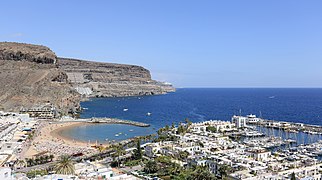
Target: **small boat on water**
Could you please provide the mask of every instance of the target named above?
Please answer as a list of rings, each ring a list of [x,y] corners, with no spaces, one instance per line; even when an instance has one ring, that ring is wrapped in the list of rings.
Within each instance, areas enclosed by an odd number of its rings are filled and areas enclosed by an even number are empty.
[[[312,131],[307,132],[312,135],[314,135],[318,134],[318,132]]]
[[[285,142],[291,144],[292,143],[296,143],[296,140],[291,139],[287,139],[286,141],[285,139]]]
[[[268,98],[273,99],[275,98],[275,96],[271,96]]]
[[[124,113],[125,112],[129,110],[126,108],[123,109]]]
[[[287,132],[292,133],[298,133],[298,131],[296,130],[290,129],[292,130],[288,130]]]
[[[133,129],[128,130],[131,132],[133,132]]]
[[[149,112],[145,115],[150,116],[153,114]]]
[[[118,135],[120,134],[115,134],[116,137],[120,136]]]

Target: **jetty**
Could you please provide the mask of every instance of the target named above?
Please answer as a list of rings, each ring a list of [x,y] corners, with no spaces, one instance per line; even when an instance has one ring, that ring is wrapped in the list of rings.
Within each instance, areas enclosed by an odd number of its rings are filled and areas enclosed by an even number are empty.
[[[80,119],[76,119],[74,120],[62,121],[63,122],[76,122],[93,123],[98,123],[115,124],[123,124],[136,126],[141,127],[148,127],[151,125],[149,124],[148,124],[140,122],[128,120],[124,120],[115,118],[84,118]]]

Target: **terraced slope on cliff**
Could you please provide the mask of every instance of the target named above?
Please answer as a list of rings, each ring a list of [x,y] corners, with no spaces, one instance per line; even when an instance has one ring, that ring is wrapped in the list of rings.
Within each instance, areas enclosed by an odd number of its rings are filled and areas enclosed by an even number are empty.
[[[11,111],[18,111],[22,108],[29,108],[43,105],[47,103],[53,104],[59,112],[69,112],[79,108],[81,97],[109,97],[132,96],[162,94],[176,90],[170,85],[152,80],[150,73],[147,69],[139,66],[95,62],[72,59],[58,58],[48,47],[21,43],[14,43],[0,42],[0,110]]]
[[[119,64],[107,63],[103,63],[88,61],[73,59],[59,58],[59,67],[67,73],[68,79],[81,94],[83,90],[83,92],[91,97],[111,97],[130,96],[147,95],[164,94],[168,92],[172,92],[176,90],[170,85],[163,83],[158,82],[151,79],[150,72],[146,69],[140,66]]]

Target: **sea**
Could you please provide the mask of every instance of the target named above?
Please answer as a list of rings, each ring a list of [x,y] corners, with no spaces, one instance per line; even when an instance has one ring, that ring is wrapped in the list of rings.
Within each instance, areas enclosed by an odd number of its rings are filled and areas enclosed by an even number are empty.
[[[304,123],[318,125],[322,125],[322,89],[316,88],[216,88],[179,88],[176,92],[163,95],[114,98],[93,98],[80,104],[85,109],[81,114],[81,118],[102,117],[109,117],[142,122],[150,124],[150,127],[137,127],[129,125],[107,124],[94,124],[75,127],[61,132],[63,136],[82,141],[95,141],[104,142],[113,140],[117,141],[139,136],[156,133],[157,129],[173,123],[177,124],[185,121],[186,118],[193,122],[198,122],[208,120],[219,120],[230,121],[233,115],[243,115],[254,114],[264,119]]]

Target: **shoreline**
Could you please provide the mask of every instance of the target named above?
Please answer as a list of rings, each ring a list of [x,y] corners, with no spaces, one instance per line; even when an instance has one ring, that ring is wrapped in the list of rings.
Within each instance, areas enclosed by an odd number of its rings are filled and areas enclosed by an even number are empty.
[[[144,123],[132,121],[116,119],[112,118],[93,118],[89,119],[79,119],[72,121],[44,121],[40,122],[39,129],[35,133],[35,137],[31,142],[29,147],[20,155],[25,158],[30,158],[40,153],[45,152],[56,155],[69,154],[77,154],[77,152],[88,154],[98,150],[94,147],[102,145],[106,146],[112,143],[108,141],[104,141],[94,140],[95,141],[88,140],[84,140],[74,139],[71,137],[63,135],[61,131],[67,131],[70,129],[81,126],[93,126],[101,124],[114,124],[134,126],[141,127],[149,127],[150,125]],[[133,137],[129,138],[115,142],[122,143],[127,142],[133,140]]]
[[[83,122],[60,122],[56,123],[51,123],[54,124],[59,124],[62,126],[58,128],[51,131],[49,134],[55,138],[61,139],[65,141],[66,144],[72,144],[72,145],[76,143],[80,144],[84,146],[92,146],[96,144],[92,143],[89,143],[85,141],[80,140],[76,140],[70,137],[62,135],[61,132],[64,131],[74,128],[74,127],[83,126],[87,125],[89,123]]]
[[[29,147],[24,152],[21,157],[25,158],[29,158],[33,157],[38,154],[43,152],[47,152],[54,155],[58,157],[59,156],[64,154],[68,154],[70,155],[80,153],[88,154],[98,151],[92,147],[95,143],[89,143],[82,141],[74,140],[70,138],[60,135],[60,131],[79,126],[86,124],[81,122],[62,122],[54,123],[46,121],[47,122],[41,122],[40,128],[36,133],[35,131],[35,136],[32,140]]]

